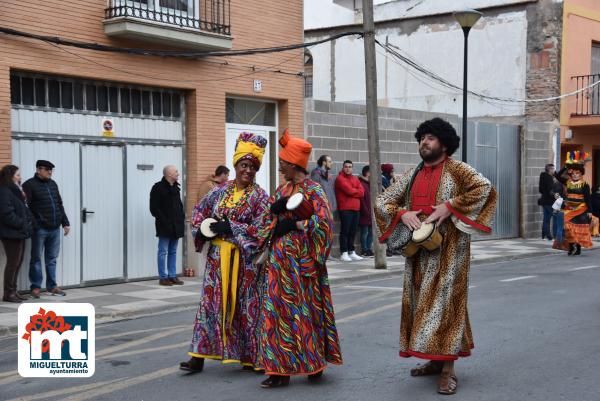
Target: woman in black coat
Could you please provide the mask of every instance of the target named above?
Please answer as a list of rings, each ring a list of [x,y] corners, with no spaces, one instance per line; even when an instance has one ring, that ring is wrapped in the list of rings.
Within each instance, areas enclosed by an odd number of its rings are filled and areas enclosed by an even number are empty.
[[[19,167],[12,165],[6,165],[0,171],[0,239],[4,247],[7,259],[4,275],[4,288],[3,301],[18,303],[27,298],[17,293],[17,281],[19,270],[23,261],[25,245],[25,240],[31,237],[33,230],[33,220],[26,203],[25,197],[20,187],[20,178]]]

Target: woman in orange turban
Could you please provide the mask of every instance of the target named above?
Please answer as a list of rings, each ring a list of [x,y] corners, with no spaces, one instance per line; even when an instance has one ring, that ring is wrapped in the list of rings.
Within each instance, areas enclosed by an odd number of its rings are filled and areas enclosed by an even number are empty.
[[[266,215],[265,229],[261,236],[268,246],[267,273],[267,288],[262,307],[262,327],[260,338],[259,366],[270,376],[260,384],[264,389],[289,385],[291,375],[306,375],[312,380],[318,380],[328,363],[341,364],[342,359],[325,263],[331,247],[333,225],[331,212],[323,189],[319,184],[307,178],[307,168],[312,146],[302,139],[290,137],[287,129],[280,141],[280,170],[287,182],[279,187],[269,201],[271,211]],[[286,208],[288,197],[301,193],[313,211],[311,218],[298,217]]]

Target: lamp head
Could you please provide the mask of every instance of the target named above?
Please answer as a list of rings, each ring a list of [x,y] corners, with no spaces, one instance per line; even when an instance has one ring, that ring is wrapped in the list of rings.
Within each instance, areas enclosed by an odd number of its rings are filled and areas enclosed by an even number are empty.
[[[469,28],[473,27],[478,20],[483,16],[483,13],[473,9],[464,9],[466,10],[457,11],[453,13],[453,15],[463,29],[465,28]]]

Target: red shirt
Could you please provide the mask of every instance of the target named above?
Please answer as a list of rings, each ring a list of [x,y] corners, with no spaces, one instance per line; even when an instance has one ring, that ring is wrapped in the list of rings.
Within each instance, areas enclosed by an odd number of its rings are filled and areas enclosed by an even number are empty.
[[[411,189],[411,211],[422,210],[422,213],[429,215],[434,212],[432,206],[436,206],[436,195],[441,175],[445,162],[445,160],[432,167],[425,166],[417,173]]]

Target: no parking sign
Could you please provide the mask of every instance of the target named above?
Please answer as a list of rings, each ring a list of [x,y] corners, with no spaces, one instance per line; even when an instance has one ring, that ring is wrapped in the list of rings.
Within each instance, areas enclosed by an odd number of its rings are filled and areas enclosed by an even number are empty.
[[[112,120],[108,119],[104,119],[102,122],[102,135],[105,137],[114,137],[114,125]]]

